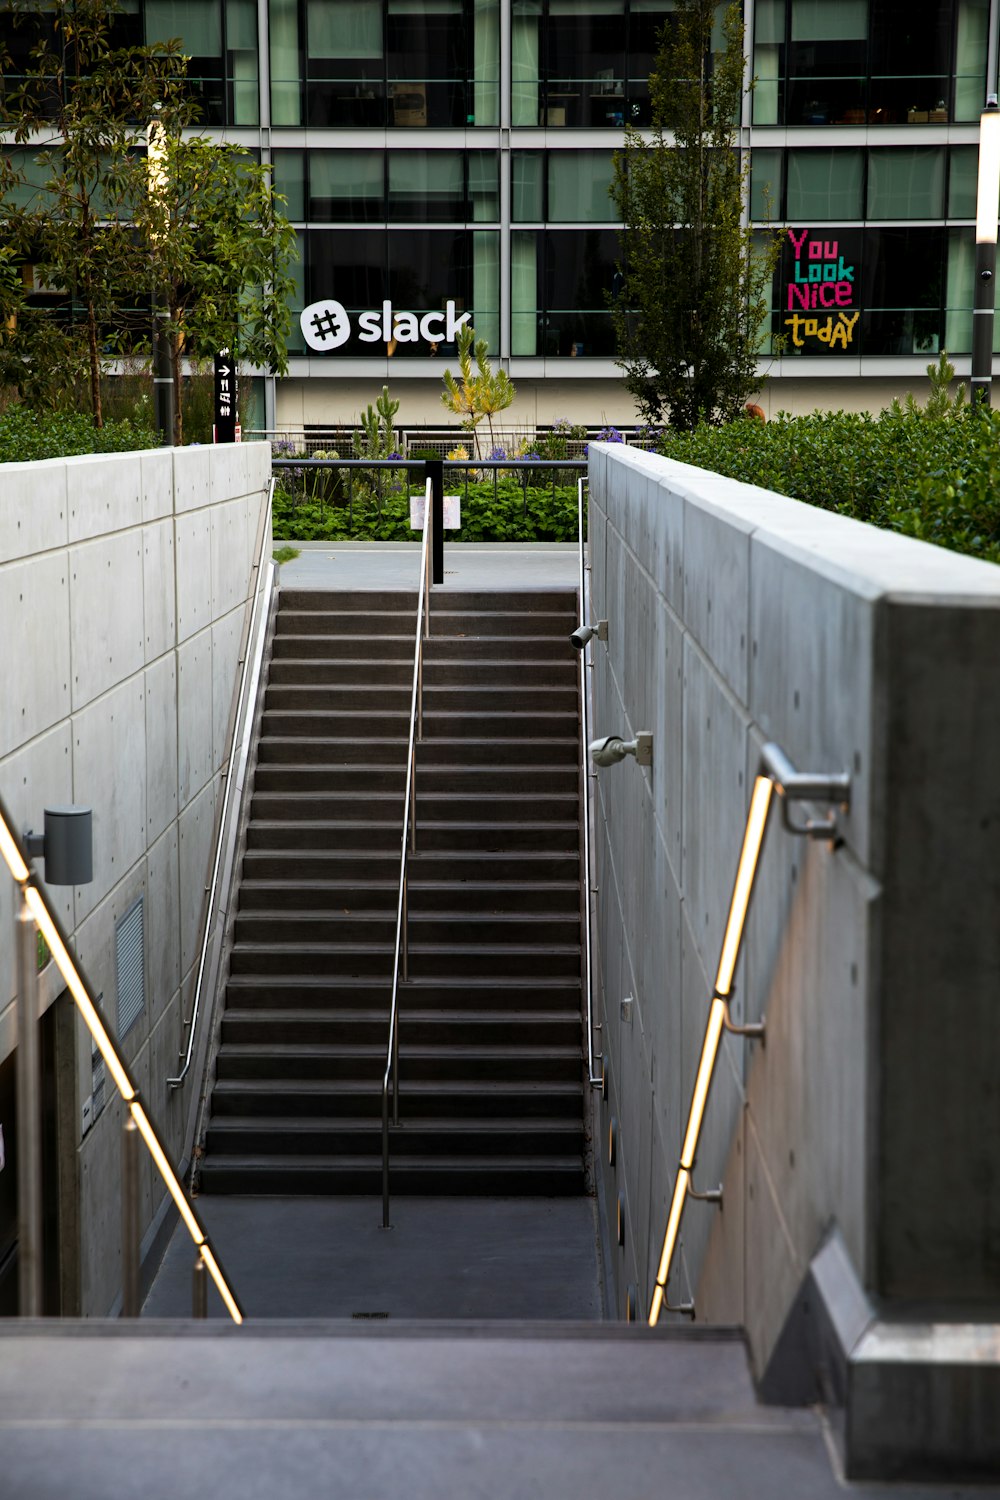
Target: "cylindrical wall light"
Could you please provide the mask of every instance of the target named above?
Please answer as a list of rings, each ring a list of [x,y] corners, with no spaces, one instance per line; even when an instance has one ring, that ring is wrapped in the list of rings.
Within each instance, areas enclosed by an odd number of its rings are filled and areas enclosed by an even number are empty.
[[[976,267],[973,324],[971,394],[973,400],[989,405],[991,400],[995,295],[994,284],[998,221],[1000,213],[1000,112],[995,95],[991,95],[981,118],[980,130],[976,232]]]

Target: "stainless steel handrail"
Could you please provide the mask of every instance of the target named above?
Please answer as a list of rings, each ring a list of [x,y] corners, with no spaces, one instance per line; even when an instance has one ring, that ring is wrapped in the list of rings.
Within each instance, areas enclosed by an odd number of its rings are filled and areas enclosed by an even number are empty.
[[[407,872],[408,856],[416,847],[415,778],[415,745],[422,737],[423,645],[430,632],[429,600],[430,572],[428,558],[432,526],[432,485],[429,478],[425,486],[424,527],[422,546],[407,758],[392,988],[386,1060],[382,1086],[382,1189],[383,1207],[382,1228],[389,1229],[389,1191],[388,1098],[391,1079],[393,1103],[393,1124],[399,1126],[398,1050],[399,1046],[398,993],[401,962],[403,982],[408,979],[408,899]]]
[[[593,646],[590,642],[580,653],[581,772],[583,841],[584,967],[584,987],[587,1019],[588,1079],[591,1087],[602,1087],[604,1076],[595,1074],[595,1061],[602,1060],[602,1053],[595,1054],[594,1043],[591,908],[593,894],[590,877],[590,822],[591,818],[590,769],[588,764],[589,728],[589,691],[588,672],[593,666]],[[584,529],[584,487],[587,481],[581,478],[578,482],[578,513],[580,624],[584,627],[590,617],[587,598]]]
[[[242,665],[242,671],[222,809],[220,818],[191,1015],[187,1023],[187,1043],[182,1066],[177,1076],[167,1078],[168,1088],[175,1089],[182,1085],[191,1066],[205,974],[213,927],[212,919],[217,899],[219,879],[227,835],[229,812],[234,783],[243,779],[233,774],[239,750],[240,766],[245,766],[253,724],[253,715],[246,700],[250,691],[255,701],[263,653],[263,632],[260,628],[261,598],[270,597],[275,565],[270,559],[263,565],[264,554],[271,537],[271,514],[275,481],[272,476],[269,484],[260,544],[255,563],[257,577],[250,623]],[[242,736],[240,730],[241,718],[243,722]]]

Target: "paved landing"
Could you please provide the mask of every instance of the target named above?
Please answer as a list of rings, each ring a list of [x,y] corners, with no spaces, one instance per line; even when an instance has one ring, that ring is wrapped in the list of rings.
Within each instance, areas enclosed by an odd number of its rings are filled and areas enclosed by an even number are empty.
[[[443,588],[450,586],[502,590],[579,586],[579,549],[576,544],[560,543],[452,543],[445,542]],[[394,588],[418,588],[420,564],[420,543],[324,542],[293,542],[300,551],[300,556],[280,566],[279,580],[282,587],[335,589]]]
[[[247,1198],[203,1194],[197,1205],[248,1318],[349,1318],[384,1314],[391,1318],[598,1320],[603,1313],[594,1199],[587,1198],[471,1199],[396,1197],[391,1204],[391,1230],[382,1231],[380,1198]],[[146,1317],[186,1317],[190,1314],[193,1253],[188,1234],[177,1228],[143,1310]],[[213,1286],[210,1295],[210,1315],[228,1316]]]

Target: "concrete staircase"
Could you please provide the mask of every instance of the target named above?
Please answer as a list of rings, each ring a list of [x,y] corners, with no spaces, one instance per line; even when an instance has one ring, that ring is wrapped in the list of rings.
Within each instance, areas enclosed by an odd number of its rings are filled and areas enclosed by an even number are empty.
[[[432,635],[425,654],[424,735],[417,757],[417,851],[410,864],[410,981],[401,991],[400,1049],[401,1126],[390,1135],[393,1193],[574,1194],[585,1188],[582,1066],[577,658],[567,639],[575,621],[575,595],[566,590],[498,595],[440,592],[431,598]],[[260,740],[217,1067],[200,1176],[202,1191],[248,1194],[375,1193],[381,1189],[380,1109],[391,984],[416,600],[411,593],[285,591],[280,602]]]

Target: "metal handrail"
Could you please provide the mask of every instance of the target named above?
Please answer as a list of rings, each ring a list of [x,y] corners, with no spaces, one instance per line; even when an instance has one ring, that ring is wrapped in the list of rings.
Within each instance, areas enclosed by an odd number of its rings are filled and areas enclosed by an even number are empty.
[[[255,562],[257,576],[251,617],[246,643],[228,766],[225,773],[226,783],[219,825],[191,1015],[186,1024],[187,1042],[179,1074],[166,1080],[169,1088],[176,1089],[183,1084],[191,1065],[208,955],[213,929],[212,917],[216,902],[234,783],[243,777],[232,775],[239,751],[241,771],[246,763],[254,719],[247,701],[249,690],[256,696],[263,653],[263,633],[260,628],[260,609],[262,597],[270,596],[275,566],[270,559],[264,567],[263,556],[271,535],[271,514],[275,481],[273,476],[269,482],[260,545]],[[244,729],[240,735],[241,717]]]
[[[408,980],[408,902],[407,871],[408,855],[415,850],[416,830],[415,801],[415,747],[422,734],[423,644],[429,633],[429,597],[430,575],[428,557],[432,526],[432,481],[428,479],[425,485],[424,527],[422,543],[408,744],[392,988],[385,1070],[382,1085],[382,1189],[383,1207],[382,1228],[389,1228],[389,1194],[388,1097],[391,1078],[393,1102],[393,1125],[399,1125],[398,1049],[399,1045],[398,994],[401,960],[403,981]]]
[[[603,1075],[595,1074],[595,1061],[601,1061],[603,1055],[594,1051],[591,902],[596,889],[591,887],[590,872],[590,819],[591,815],[590,772],[588,764],[589,729],[588,672],[593,666],[593,645],[589,643],[580,653],[581,751],[582,816],[583,832],[584,976],[584,995],[586,1004],[588,1061],[588,1081],[592,1087],[602,1087]],[[587,601],[583,502],[585,478],[578,481],[578,517],[580,625],[585,626],[589,618]]]

